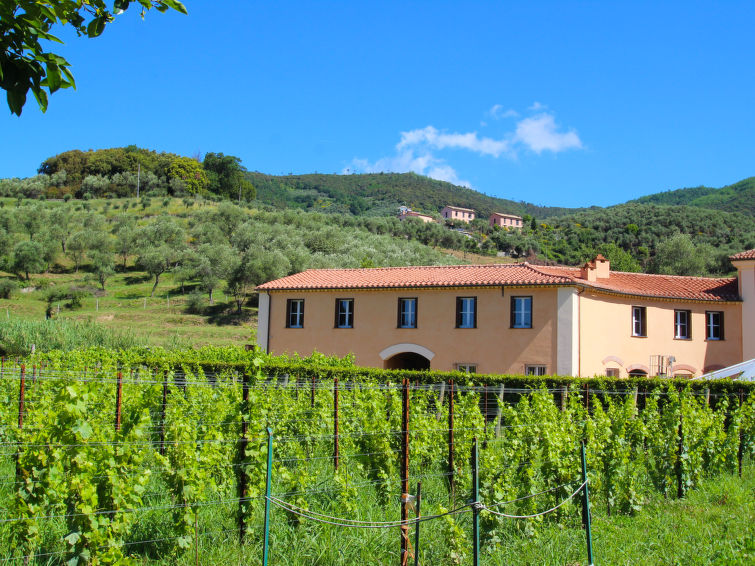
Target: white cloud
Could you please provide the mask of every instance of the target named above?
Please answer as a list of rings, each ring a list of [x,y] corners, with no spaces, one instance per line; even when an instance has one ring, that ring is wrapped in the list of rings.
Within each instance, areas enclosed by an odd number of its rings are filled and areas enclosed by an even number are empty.
[[[437,155],[439,151],[464,150],[480,155],[497,158],[503,156],[515,159],[521,150],[529,150],[539,155],[545,151],[556,153],[572,149],[580,149],[584,146],[575,130],[560,131],[552,113],[544,111],[522,119],[517,122],[514,131],[506,133],[498,139],[479,135],[474,131],[465,133],[440,131],[432,125],[400,133],[400,141],[395,145],[395,155],[380,158],[373,162],[357,157],[344,169],[342,173],[403,172],[413,172],[471,188],[470,183],[460,178],[457,172],[444,158]],[[495,118],[519,116],[512,110],[503,111],[502,105],[495,105],[487,112]],[[529,109],[539,111],[547,107],[536,101]]]
[[[465,149],[477,153],[497,157],[510,150],[510,143],[506,140],[497,140],[486,137],[480,138],[476,132],[464,133],[447,133],[441,132],[432,126],[428,126],[424,128],[401,133],[401,139],[396,147],[398,151],[408,147],[425,146],[435,149]]]
[[[495,119],[514,118],[519,117],[519,113],[512,109],[504,110],[503,106],[499,104],[496,104],[486,113]]]
[[[460,186],[471,187],[469,182],[460,178],[457,173],[448,163],[426,151],[416,154],[414,149],[409,148],[397,151],[396,155],[381,158],[374,162],[364,159],[354,158],[350,164],[342,170],[342,174],[357,173],[397,172],[414,172],[435,179],[449,182]]]
[[[537,111],[544,110],[548,107],[544,105],[537,101],[535,101],[529,108],[528,106],[528,110],[533,111]]]
[[[536,116],[526,118],[517,123],[514,141],[520,142],[537,154],[547,150],[555,153],[571,149],[579,149],[583,147],[580,138],[574,130],[563,133],[558,132],[553,114],[542,113]]]

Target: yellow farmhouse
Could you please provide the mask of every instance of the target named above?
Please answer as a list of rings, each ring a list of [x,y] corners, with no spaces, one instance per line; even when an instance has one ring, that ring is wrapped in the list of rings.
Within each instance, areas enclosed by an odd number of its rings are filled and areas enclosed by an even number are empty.
[[[581,376],[604,375],[657,375],[694,376],[755,357],[755,249],[730,257],[738,272],[735,278],[709,278],[656,275],[611,271],[608,260],[600,256],[580,268],[518,264],[348,269],[312,269],[260,285],[258,344],[263,349],[274,354],[319,352],[342,356],[352,353],[358,365],[388,368],[455,370],[490,373],[555,374]]]

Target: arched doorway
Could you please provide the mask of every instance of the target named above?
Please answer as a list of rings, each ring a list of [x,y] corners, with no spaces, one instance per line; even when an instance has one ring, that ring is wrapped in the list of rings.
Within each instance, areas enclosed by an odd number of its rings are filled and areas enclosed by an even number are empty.
[[[430,368],[430,360],[420,354],[412,352],[401,352],[385,360],[384,365],[385,369],[425,370]]]

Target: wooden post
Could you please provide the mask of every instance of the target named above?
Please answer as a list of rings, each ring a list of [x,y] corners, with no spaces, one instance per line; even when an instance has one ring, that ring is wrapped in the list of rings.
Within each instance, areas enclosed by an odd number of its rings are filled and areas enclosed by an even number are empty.
[[[165,435],[166,413],[167,406],[168,386],[168,382],[167,369],[164,373],[162,397],[160,428],[160,440],[159,451],[160,455],[165,455]]]
[[[339,465],[339,385],[338,377],[334,377],[333,394],[333,399],[334,403],[333,408],[334,438],[334,449],[333,458],[334,468],[337,472]]]
[[[242,390],[242,416],[241,425],[240,452],[239,465],[240,463],[238,492],[239,494],[239,543],[243,546],[245,535],[245,506],[247,503],[247,486],[248,480],[245,465],[247,460],[246,453],[248,442],[248,423],[247,419],[249,411],[249,377],[246,371],[242,377],[243,381]]]
[[[121,414],[122,392],[122,372],[118,372],[117,375],[116,398],[115,419],[115,430],[120,432],[121,426]]]
[[[402,385],[402,448],[401,471],[401,519],[402,523],[401,530],[401,547],[400,562],[401,566],[408,566],[409,550],[409,526],[405,523],[408,519],[409,481],[409,381],[404,377]]]
[[[637,414],[638,400],[638,387],[633,388],[633,413],[636,417]]]
[[[567,403],[568,390],[566,386],[562,386],[561,388],[560,403],[560,408],[562,412],[565,411]]]
[[[23,428],[23,424],[25,396],[25,365],[21,365],[19,392],[18,415],[18,428],[21,429]]]
[[[316,379],[316,377],[314,373],[313,373],[311,381],[311,408],[314,408],[315,402]]]
[[[444,402],[446,383],[442,382],[440,386],[440,394],[438,402],[438,409],[436,417],[436,420],[440,420],[442,413],[442,407]]]
[[[503,383],[500,387],[499,396],[497,401],[496,420],[495,431],[496,439],[500,437],[502,414],[502,409],[504,404],[505,386]]]
[[[448,472],[451,497],[452,501],[455,501],[454,474],[454,380],[449,380],[449,401],[448,424]]]
[[[589,415],[589,384],[585,384],[584,405]]]
[[[710,407],[710,390],[711,389],[707,388],[705,390],[705,398],[706,406],[709,407]]]

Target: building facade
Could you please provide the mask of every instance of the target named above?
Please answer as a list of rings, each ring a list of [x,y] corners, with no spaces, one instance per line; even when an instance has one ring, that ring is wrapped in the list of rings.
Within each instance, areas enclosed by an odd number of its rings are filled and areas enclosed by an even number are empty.
[[[426,223],[435,222],[435,220],[432,216],[407,209],[408,210],[401,210],[399,213],[398,218],[401,222],[409,218],[415,218],[422,221]]]
[[[387,368],[458,370],[486,373],[551,374],[582,376],[672,375],[693,377],[755,356],[755,250],[731,257],[738,270],[737,278],[703,278],[612,272],[608,261],[600,256],[581,268],[511,264],[358,269],[310,270],[260,285],[258,344],[267,352],[307,355],[314,351],[342,356],[353,353],[358,365]]]
[[[456,220],[466,222],[470,222],[476,218],[475,210],[447,205],[441,211],[441,215],[444,219],[451,220]]]
[[[504,228],[510,228],[521,229],[523,225],[523,218],[515,215],[500,213],[493,213],[489,218],[490,227],[497,226]]]

